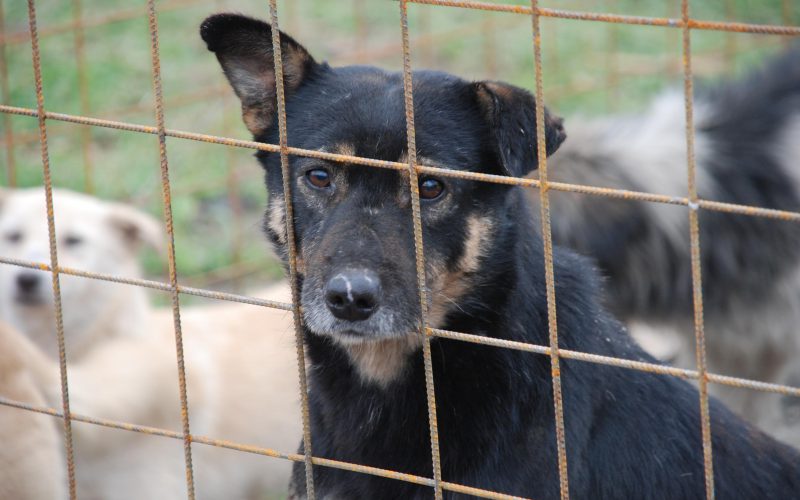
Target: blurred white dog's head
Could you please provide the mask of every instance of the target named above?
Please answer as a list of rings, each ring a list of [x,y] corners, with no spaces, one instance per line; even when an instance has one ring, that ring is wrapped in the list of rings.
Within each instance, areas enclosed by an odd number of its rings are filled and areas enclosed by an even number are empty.
[[[164,231],[155,219],[126,205],[101,201],[86,195],[64,190],[53,190],[58,263],[60,267],[135,278],[142,276],[137,254],[145,246],[161,248]],[[27,334],[50,354],[56,353],[54,303],[51,272],[0,263],[0,319],[8,322]],[[16,190],[0,189],[0,257],[50,264],[50,248],[44,187]],[[96,328],[112,323],[110,316],[124,314],[124,288],[129,286],[61,274],[60,283],[65,334],[70,352],[82,352],[97,334]],[[140,307],[132,302],[129,307]]]

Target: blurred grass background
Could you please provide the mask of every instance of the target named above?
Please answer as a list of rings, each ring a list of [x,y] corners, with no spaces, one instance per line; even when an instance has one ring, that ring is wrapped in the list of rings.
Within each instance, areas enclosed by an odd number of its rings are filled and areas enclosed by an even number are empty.
[[[238,292],[280,277],[282,272],[260,232],[260,217],[266,202],[261,173],[251,151],[167,137],[179,280],[184,284]],[[46,110],[154,125],[149,38],[144,0],[79,0],[82,12],[76,11],[76,0],[38,0],[37,4]],[[681,87],[681,30],[543,18],[542,22],[545,95],[551,108],[563,116],[632,112],[642,108],[653,94],[666,87]],[[212,1],[164,0],[157,2],[166,127],[244,139],[250,138],[239,117],[239,107],[216,62],[198,36],[198,24],[211,12],[236,11],[263,18],[269,17],[265,0]],[[409,6],[413,67],[445,70],[472,79],[501,79],[533,90],[534,81],[530,17],[521,15],[472,11],[437,6],[413,5]],[[48,121],[48,133],[54,185],[133,204],[160,218],[162,209],[157,139],[150,135]],[[401,69],[399,7],[395,0],[284,0],[278,3],[282,28],[303,43],[316,58],[337,65],[364,63],[395,70]],[[701,82],[742,72],[787,42],[782,37],[702,31],[692,31],[694,73]],[[1,0],[4,12],[2,35],[10,92],[6,104],[36,108],[26,5],[22,0]],[[10,115],[0,119],[2,149],[11,148],[13,165],[4,151],[0,158],[0,185],[37,186],[43,182],[36,119]],[[697,19],[775,24],[795,23],[799,12],[791,0],[696,0],[691,3],[692,16]],[[680,0],[542,0],[542,7],[660,17],[680,17]],[[68,29],[78,14],[83,22],[85,85],[82,95],[75,31]],[[145,263],[150,277],[163,277],[167,266],[163,256],[149,255]],[[508,0],[504,3],[526,4],[525,0]],[[4,139],[10,126],[13,142]]]

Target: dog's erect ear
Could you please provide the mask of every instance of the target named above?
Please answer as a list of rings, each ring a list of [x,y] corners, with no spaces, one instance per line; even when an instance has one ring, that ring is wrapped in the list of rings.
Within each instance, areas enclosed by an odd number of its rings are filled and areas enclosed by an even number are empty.
[[[272,124],[277,106],[275,72],[272,39],[272,29],[269,24],[252,18],[234,14],[218,14],[208,18],[201,24],[200,33],[209,50],[215,53],[226,76],[242,104],[242,112],[244,123],[254,136],[258,136],[265,132]],[[283,64],[284,88],[287,99],[298,88],[309,75],[316,63],[303,47],[286,34],[280,33],[281,52]]]
[[[538,167],[538,156],[537,152],[535,99],[530,93],[520,88],[500,82],[478,82],[474,84],[479,106],[489,127],[494,148],[499,162],[508,176],[523,177]],[[545,108],[545,136],[547,157],[555,152],[566,138],[562,119],[551,114]]]
[[[119,234],[121,239],[135,255],[143,246],[148,246],[160,253],[165,249],[165,232],[158,220],[149,215],[129,206],[119,203],[110,203],[107,220],[113,229]]]

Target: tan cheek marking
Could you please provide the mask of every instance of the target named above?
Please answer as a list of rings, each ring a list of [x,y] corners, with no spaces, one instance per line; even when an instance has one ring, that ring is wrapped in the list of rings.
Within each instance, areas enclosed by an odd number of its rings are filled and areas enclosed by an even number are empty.
[[[468,233],[465,241],[463,254],[459,261],[458,268],[464,272],[468,273],[477,271],[480,259],[483,255],[488,244],[492,228],[492,222],[490,218],[486,217],[470,217],[467,222],[467,227]]]
[[[268,227],[277,235],[279,243],[286,244],[286,216],[284,204],[284,199],[281,197],[275,197],[270,200],[269,205]]]
[[[400,338],[344,346],[351,361],[356,368],[362,381],[379,385],[385,387],[402,375],[408,363],[407,356],[422,346],[422,337],[417,334],[411,332]]]
[[[435,275],[429,278],[429,286],[430,290],[428,298],[429,302],[428,313],[428,324],[434,328],[441,328],[447,314],[456,301],[467,291],[467,283],[462,272],[449,272],[445,271],[446,263],[438,259],[429,259],[427,262],[431,268],[438,271]]]
[[[470,217],[467,221],[467,236],[465,240],[463,253],[454,272],[444,271],[433,277],[430,281],[431,290],[428,323],[435,328],[441,327],[448,312],[457,306],[458,300],[469,290],[472,285],[470,274],[476,272],[479,268],[480,259],[484,254],[490,240],[492,228],[492,220],[487,217]],[[446,263],[431,261],[435,269],[446,269]]]

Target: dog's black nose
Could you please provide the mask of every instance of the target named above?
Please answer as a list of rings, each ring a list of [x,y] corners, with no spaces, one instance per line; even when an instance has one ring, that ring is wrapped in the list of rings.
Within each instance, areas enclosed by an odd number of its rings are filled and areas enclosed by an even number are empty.
[[[379,306],[379,298],[381,290],[380,280],[374,272],[364,269],[359,270],[346,270],[336,274],[327,283],[325,289],[325,298],[327,306],[334,316],[340,319],[355,321],[367,320]]]
[[[17,275],[16,281],[18,288],[21,292],[28,293],[34,292],[38,288],[40,281],[40,277],[38,274],[27,272]]]

